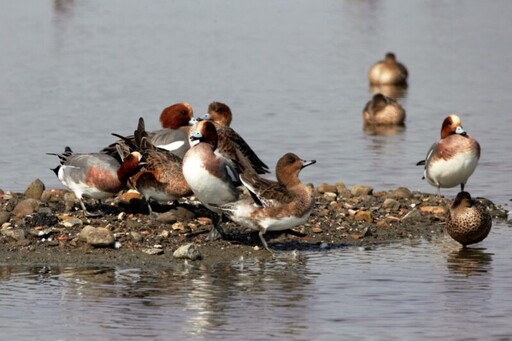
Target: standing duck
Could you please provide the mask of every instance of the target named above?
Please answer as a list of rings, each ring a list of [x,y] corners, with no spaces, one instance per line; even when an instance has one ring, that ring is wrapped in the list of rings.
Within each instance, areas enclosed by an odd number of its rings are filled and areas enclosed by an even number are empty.
[[[52,169],[62,184],[74,192],[79,201],[86,216],[98,216],[102,214],[98,212],[89,212],[86,208],[82,198],[87,197],[100,200],[115,196],[119,192],[124,189],[129,178],[138,171],[141,165],[141,154],[135,151],[131,153],[120,163],[113,157],[109,155],[100,153],[73,153],[70,147],[66,147],[64,153],[59,154],[49,153],[49,155],[57,155],[60,160],[60,164],[56,168]]]
[[[252,168],[256,173],[261,174],[269,173],[268,167],[256,154],[242,137],[233,129],[230,126],[232,119],[232,113],[230,108],[226,104],[219,102],[211,102],[208,108],[208,113],[199,119],[205,119],[213,122],[217,131],[218,139],[218,145],[216,152],[229,160],[237,160],[232,165],[242,172],[245,168]]]
[[[259,237],[265,249],[272,253],[265,240],[264,235],[267,231],[279,231],[291,228],[307,222],[314,206],[313,189],[301,182],[298,176],[300,171],[304,168],[315,163],[315,160],[307,161],[301,159],[293,153],[287,153],[278,160],[276,167],[276,173],[277,181],[268,180],[249,170],[240,175],[240,179],[251,195],[252,199],[244,199],[222,205],[221,207],[233,221],[247,228],[259,231]]]
[[[194,122],[193,117],[193,111],[191,105],[185,102],[181,102],[172,105],[164,109],[160,115],[161,129],[147,133],[147,140],[153,145],[170,151],[182,159],[186,152],[190,147],[188,136],[191,124]],[[135,136],[127,136],[124,140],[120,140],[104,148],[101,152],[111,155],[118,158],[118,146],[121,145],[125,150],[130,150],[125,144],[127,139],[133,142]]]
[[[218,145],[219,139],[215,125],[209,121],[199,121],[192,128],[190,133],[191,147],[187,152],[183,160],[183,174],[188,184],[199,201],[213,213],[212,221],[214,226],[207,237],[208,240],[215,240],[222,236],[223,232],[220,224],[222,217],[222,211],[216,206],[221,205],[237,200],[239,195],[237,188],[241,184],[238,177],[238,173],[232,165],[233,160],[227,160],[226,158],[215,153]]]
[[[441,139],[433,144],[427,154],[426,159],[418,162],[417,165],[424,165],[424,174],[423,178],[427,180],[429,184],[436,187],[440,197],[440,188],[451,188],[460,185],[462,192],[469,178],[473,173],[479,161],[481,149],[479,143],[462,128],[461,121],[458,115],[452,114],[444,119],[441,129]]]
[[[471,244],[477,243],[485,239],[489,233],[492,225],[492,219],[487,207],[471,198],[471,195],[467,192],[462,191],[458,193],[450,208],[450,212],[447,227],[447,231],[450,236],[465,247]]]

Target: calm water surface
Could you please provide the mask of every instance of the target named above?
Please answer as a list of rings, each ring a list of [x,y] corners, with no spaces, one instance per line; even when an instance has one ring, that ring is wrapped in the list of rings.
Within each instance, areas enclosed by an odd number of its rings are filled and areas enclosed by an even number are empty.
[[[480,164],[466,187],[475,196],[483,196],[505,206],[512,196],[511,168],[512,130],[510,61],[512,56],[509,14],[512,10],[511,1],[281,1],[238,2],[222,1],[72,1],[0,1],[0,144],[3,148],[0,189],[22,191],[37,177],[49,187],[61,187],[50,168],[56,166],[56,158],[44,153],[61,151],[67,145],[80,152],[96,151],[114,141],[110,133],[132,133],[139,116],[145,117],[148,128],[156,130],[161,109],[178,101],[189,101],[200,115],[214,99],[225,102],[234,110],[233,126],[272,168],[279,156],[291,150],[306,159],[317,159],[318,164],[302,172],[302,180],[316,184],[342,181],[350,186],[362,182],[382,191],[405,185],[413,190],[435,191],[421,179],[422,170],[414,165],[439,136],[441,122],[448,113],[459,112],[465,129],[480,141],[483,151]],[[39,268],[2,268],[0,322],[3,338],[30,338],[36,333],[45,339],[166,338],[238,338],[337,339],[342,336],[422,338],[496,337],[512,334],[509,324],[512,306],[509,298],[511,277],[510,227],[496,222],[490,236],[473,252],[461,255],[450,241],[384,246],[369,250],[345,249],[301,255],[298,260],[289,255],[275,262],[252,262],[221,264],[214,269],[187,267],[179,269],[96,269],[52,268],[46,273]],[[361,111],[371,95],[365,76],[369,66],[390,50],[410,68],[410,85],[400,100],[407,111],[407,129],[392,135],[369,135],[362,131]],[[452,198],[458,189],[445,189],[442,194]]]

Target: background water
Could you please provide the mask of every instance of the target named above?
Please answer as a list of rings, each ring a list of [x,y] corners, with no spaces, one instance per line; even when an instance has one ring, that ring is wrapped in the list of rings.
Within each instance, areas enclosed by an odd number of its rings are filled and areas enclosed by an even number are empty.
[[[62,151],[67,144],[80,153],[96,151],[115,140],[109,133],[132,133],[139,116],[144,116],[149,129],[158,129],[158,116],[163,108],[178,101],[190,101],[197,116],[215,99],[229,104],[234,112],[233,126],[272,169],[279,156],[291,150],[305,159],[316,159],[319,163],[301,173],[302,180],[316,184],[342,181],[350,186],[359,182],[383,191],[402,185],[414,190],[436,191],[421,179],[422,168],[414,166],[438,137],[442,120],[451,112],[460,114],[465,129],[479,140],[483,150],[480,164],[466,187],[475,196],[483,196],[506,206],[512,196],[511,179],[512,117],[508,111],[512,104],[510,1],[302,1],[135,1],[131,0],[101,1],[12,1],[0,0],[0,145],[3,151],[0,175],[0,189],[22,191],[37,177],[49,187],[62,187],[49,169],[57,164],[57,159],[44,153]],[[496,223],[491,234],[472,255],[459,255],[453,242],[401,246],[392,245],[370,250],[349,249],[303,255],[303,259],[268,263],[222,264],[216,269],[188,268],[150,271],[141,269],[54,269],[46,274],[39,269],[4,268],[4,281],[0,282],[0,320],[2,335],[29,339],[36,331],[46,339],[103,338],[107,336],[201,338],[249,338],[332,339],[342,336],[424,338],[495,337],[509,334],[511,266],[508,244],[511,234],[506,224]],[[384,56],[390,50],[410,69],[409,87],[401,101],[407,111],[406,130],[395,135],[368,135],[362,131],[361,110],[372,95],[365,76],[370,65]],[[458,189],[443,189],[444,196],[453,197]]]

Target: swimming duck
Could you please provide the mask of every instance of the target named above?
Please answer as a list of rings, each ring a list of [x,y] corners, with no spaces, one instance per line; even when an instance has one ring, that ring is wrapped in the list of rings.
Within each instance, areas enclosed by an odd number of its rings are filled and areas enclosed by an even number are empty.
[[[398,62],[396,58],[394,53],[388,52],[383,60],[377,62],[370,67],[368,74],[369,81],[371,85],[399,85],[403,86],[407,85],[408,72],[406,68],[402,63]]]
[[[395,100],[377,92],[367,103],[363,110],[363,120],[365,125],[404,125],[405,117],[405,111],[401,105]]]

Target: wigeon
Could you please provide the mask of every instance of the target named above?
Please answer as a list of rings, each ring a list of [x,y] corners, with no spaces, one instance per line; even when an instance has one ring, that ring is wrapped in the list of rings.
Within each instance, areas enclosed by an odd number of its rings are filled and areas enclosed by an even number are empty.
[[[190,127],[194,121],[192,108],[189,103],[183,102],[174,104],[164,109],[160,116],[161,125],[163,129],[152,131],[147,133],[147,138],[150,143],[160,148],[168,150],[182,159],[186,152],[190,147],[188,136]],[[119,145],[125,147],[122,139],[103,149],[101,152],[117,157],[117,149]],[[133,140],[134,136],[125,137]]]
[[[226,104],[219,102],[211,102],[208,108],[208,113],[199,119],[206,119],[212,121],[217,129],[218,141],[217,153],[223,155],[228,159],[232,160],[236,160],[236,167],[242,171],[246,168],[251,168],[259,174],[269,173],[268,167],[256,154],[242,137],[233,129],[230,126],[232,119],[232,113],[230,109]]]
[[[84,198],[90,198],[100,200],[114,196],[119,192],[124,189],[130,176],[136,173],[142,164],[141,161],[141,154],[135,151],[131,153],[125,158],[121,164],[113,157],[109,155],[100,153],[73,153],[70,147],[66,147],[64,153],[59,154],[49,153],[49,155],[57,155],[60,160],[60,165],[53,169],[61,183],[75,193],[86,216],[97,216],[102,213],[96,213],[88,212],[83,201]]]
[[[473,173],[478,163],[480,156],[480,145],[475,139],[468,135],[462,127],[459,116],[452,114],[444,119],[441,130],[441,139],[433,144],[427,154],[426,159],[417,163],[417,165],[424,165],[424,178],[433,186],[437,187],[438,196],[440,196],[440,188],[451,188],[460,185],[462,192],[469,178]]]
[[[315,163],[315,160],[305,161],[292,153],[287,153],[278,160],[276,167],[276,181],[266,179],[249,170],[240,175],[240,179],[251,195],[252,199],[243,199],[220,206],[233,221],[247,228],[259,231],[259,237],[265,249],[272,253],[265,240],[264,235],[266,231],[277,231],[284,230],[306,223],[314,207],[313,189],[300,181],[298,175],[303,168]]]
[[[145,129],[145,124],[143,118],[139,118],[138,126],[133,135],[133,142],[131,139],[114,134],[124,140],[130,148],[130,150],[137,150],[142,153],[144,164],[137,173],[130,178],[130,184],[140,193],[144,196],[148,205],[149,214],[152,215],[152,209],[149,201],[164,202],[175,201],[181,198],[191,196],[192,192],[188,184],[183,175],[182,166],[182,159],[167,150],[155,147],[149,140],[148,135]]]
[[[402,63],[398,62],[396,58],[394,53],[388,52],[383,60],[377,62],[371,66],[368,72],[368,78],[371,85],[394,85],[403,86],[407,85],[408,72],[406,68]]]
[[[372,126],[377,125],[404,125],[405,117],[405,111],[401,105],[395,100],[380,93],[376,93],[363,109],[363,118],[364,124]]]
[[[456,197],[450,208],[449,218],[447,224],[447,231],[450,236],[465,247],[471,244],[477,243],[485,239],[488,235],[491,229],[492,223],[492,219],[487,207],[477,201],[473,200],[468,192],[459,192]]]
[[[214,240],[219,238],[223,233],[220,224],[222,217],[222,211],[216,206],[237,200],[239,195],[237,188],[241,184],[238,178],[238,173],[229,161],[222,156],[215,153],[218,145],[218,135],[214,124],[209,121],[199,121],[192,128],[190,133],[191,147],[187,152],[183,160],[183,174],[188,184],[192,190],[196,198],[206,207],[213,212],[213,222],[214,226],[207,237],[208,240]]]

